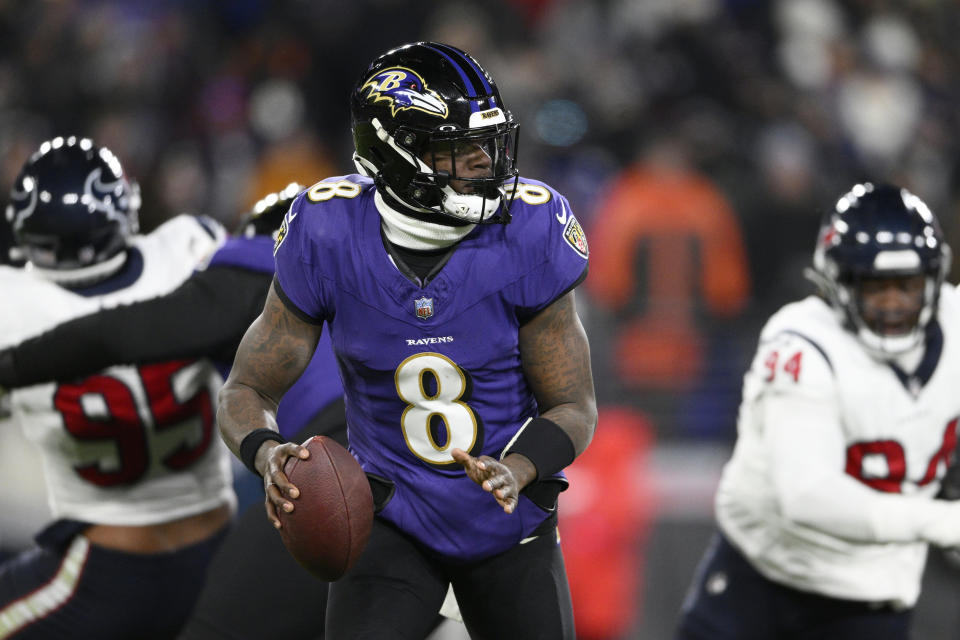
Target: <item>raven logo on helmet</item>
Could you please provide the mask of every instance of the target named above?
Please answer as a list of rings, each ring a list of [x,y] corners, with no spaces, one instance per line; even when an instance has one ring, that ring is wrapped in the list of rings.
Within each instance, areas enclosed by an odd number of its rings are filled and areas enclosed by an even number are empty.
[[[438,93],[428,88],[422,77],[413,70],[402,67],[392,67],[377,73],[365,82],[361,88],[367,90],[367,100],[372,103],[387,101],[391,107],[391,115],[395,116],[400,111],[413,109],[444,118],[448,115],[448,106],[440,97]]]

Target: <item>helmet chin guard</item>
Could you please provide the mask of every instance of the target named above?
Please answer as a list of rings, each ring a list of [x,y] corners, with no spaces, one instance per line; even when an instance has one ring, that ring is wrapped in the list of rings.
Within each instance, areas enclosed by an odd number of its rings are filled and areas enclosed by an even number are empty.
[[[856,299],[856,293],[851,287],[840,285],[838,295],[842,310],[841,317],[855,332],[857,338],[868,352],[880,359],[895,357],[908,352],[920,346],[924,340],[926,327],[933,315],[934,306],[928,302],[934,298],[932,288],[936,285],[933,278],[927,278],[925,283],[924,302],[917,322],[908,333],[893,335],[879,334],[870,328],[859,311]],[[857,309],[856,313],[850,310]]]

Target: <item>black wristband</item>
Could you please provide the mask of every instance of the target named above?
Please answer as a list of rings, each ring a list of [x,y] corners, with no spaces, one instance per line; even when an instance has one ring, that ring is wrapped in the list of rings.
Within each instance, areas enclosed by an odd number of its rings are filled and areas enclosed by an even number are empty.
[[[572,463],[576,456],[575,446],[567,433],[558,425],[549,419],[538,417],[527,421],[504,449],[501,460],[511,453],[519,453],[528,458],[536,468],[538,481],[551,476]]]
[[[242,440],[239,448],[241,461],[250,471],[259,476],[261,475],[256,468],[254,463],[256,455],[263,442],[270,440],[282,443],[289,441],[276,431],[266,428],[258,428],[248,433]]]

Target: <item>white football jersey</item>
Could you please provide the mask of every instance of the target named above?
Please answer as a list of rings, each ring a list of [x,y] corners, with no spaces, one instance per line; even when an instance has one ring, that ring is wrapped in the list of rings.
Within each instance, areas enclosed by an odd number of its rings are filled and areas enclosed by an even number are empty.
[[[23,269],[0,265],[0,290],[5,302],[0,307],[0,348],[17,344],[27,338],[37,334],[45,328],[55,326],[62,318],[77,316],[96,311],[98,307],[96,300],[77,296],[51,282]],[[84,310],[77,312],[70,311],[79,308]]]
[[[224,504],[234,504],[229,453],[215,429],[215,398],[223,379],[207,361],[178,361],[138,366],[115,366],[87,378],[67,382],[42,384],[12,392],[13,420],[19,423],[26,437],[35,443],[41,455],[52,516],[110,525],[150,525],[197,514]],[[172,219],[148,235],[132,237],[127,266],[95,295],[80,295],[43,280],[28,269],[0,269],[0,290],[9,304],[0,316],[0,335],[5,344],[15,343],[71,319],[108,307],[161,296],[175,289],[209,258],[223,239],[222,232],[186,215]]]
[[[761,333],[758,351],[745,377],[735,450],[724,470],[716,498],[717,517],[722,532],[768,579],[803,590],[838,598],[865,601],[887,601],[907,608],[917,602],[927,546],[901,517],[927,507],[937,492],[955,446],[960,405],[960,296],[953,286],[943,287],[937,323],[930,328],[925,346],[893,363],[872,358],[827,303],[815,296],[787,305],[771,317]]]

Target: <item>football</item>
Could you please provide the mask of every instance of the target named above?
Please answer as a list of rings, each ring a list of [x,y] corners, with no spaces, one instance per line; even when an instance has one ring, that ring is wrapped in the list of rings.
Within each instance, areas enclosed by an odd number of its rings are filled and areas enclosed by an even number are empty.
[[[302,444],[311,454],[306,461],[293,456],[287,460],[284,470],[289,479],[300,491],[300,497],[294,500],[295,510],[290,513],[278,509],[281,526],[279,531],[287,549],[299,563],[324,581],[335,581],[344,575],[360,556],[369,538],[373,520],[373,499],[366,475],[352,454],[334,440],[325,436],[313,436]]]

